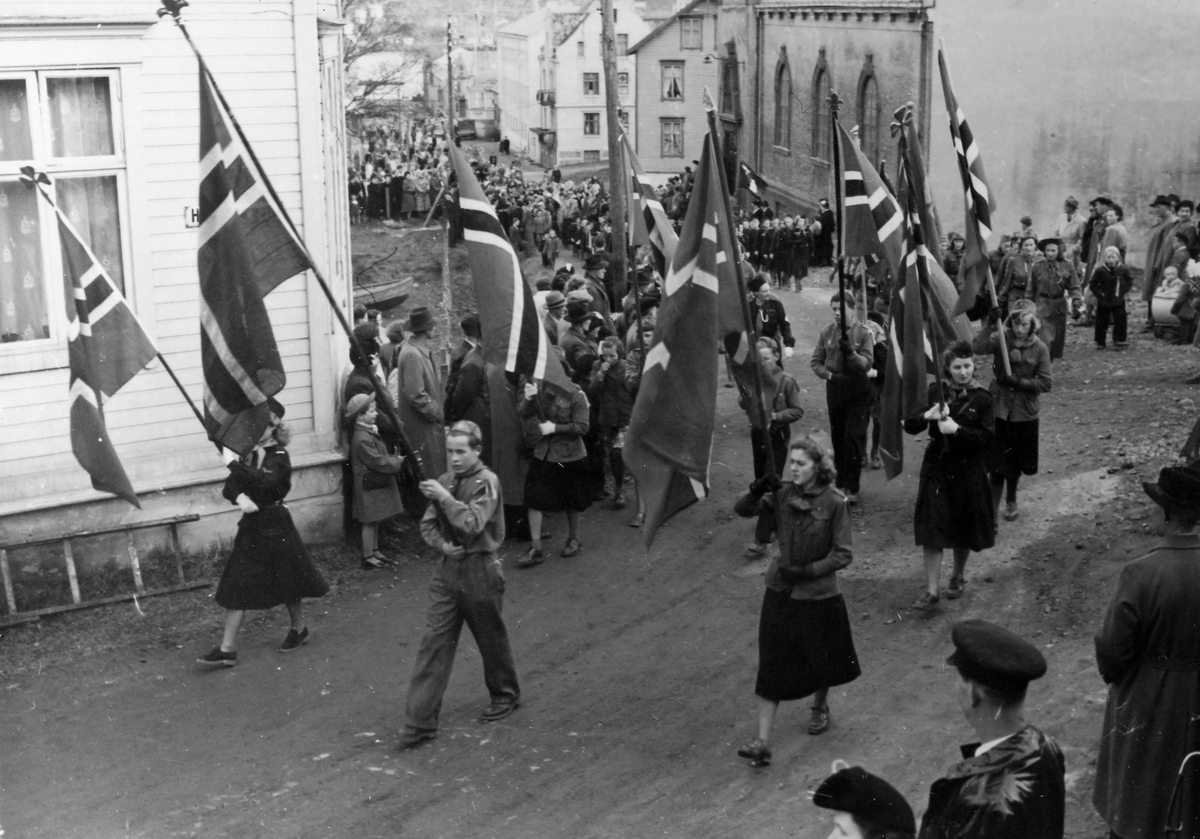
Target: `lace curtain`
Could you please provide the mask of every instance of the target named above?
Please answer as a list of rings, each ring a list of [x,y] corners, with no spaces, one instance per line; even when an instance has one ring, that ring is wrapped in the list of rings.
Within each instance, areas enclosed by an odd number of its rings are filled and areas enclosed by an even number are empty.
[[[16,181],[1,181],[0,186],[0,341],[7,342],[41,339],[49,336],[37,201],[40,200],[34,191]]]
[[[104,77],[85,78],[49,78],[46,83],[49,102],[52,155],[57,158],[113,155],[114,141],[111,120],[111,104],[108,78]]]

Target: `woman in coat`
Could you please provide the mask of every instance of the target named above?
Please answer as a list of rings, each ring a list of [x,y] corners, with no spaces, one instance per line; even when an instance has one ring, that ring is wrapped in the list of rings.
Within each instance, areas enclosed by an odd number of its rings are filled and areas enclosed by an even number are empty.
[[[1020,239],[1017,252],[1008,256],[1002,261],[997,284],[999,305],[1005,315],[1015,301],[1027,297],[1032,275],[1034,262],[1038,259],[1036,238],[1029,236]]]
[[[230,464],[222,495],[243,510],[235,540],[215,594],[216,602],[227,611],[222,642],[196,661],[204,665],[232,667],[237,663],[238,634],[246,609],[270,609],[283,603],[289,612],[290,630],[277,651],[292,652],[307,642],[309,634],[303,621],[302,598],[322,597],[330,589],[306,550],[284,501],[291,487],[291,463],[285,447],[291,436],[283,423],[284,407],[274,399],[269,400],[270,422],[255,449]]]
[[[1061,359],[1064,352],[1068,307],[1078,311],[1082,309],[1082,293],[1073,263],[1061,258],[1061,240],[1052,237],[1039,243],[1045,258],[1034,263],[1026,297],[1035,303],[1037,316],[1041,324],[1039,338],[1049,347],[1051,360]]]
[[[352,515],[362,526],[362,567],[367,570],[382,568],[393,561],[378,550],[378,523],[402,512],[402,504],[396,478],[402,467],[403,457],[389,453],[376,428],[377,408],[372,396],[360,394],[351,398],[345,409],[346,418],[354,423],[351,446],[351,454],[353,489]]]
[[[1005,519],[1011,521],[1018,518],[1017,491],[1020,475],[1034,475],[1038,472],[1039,438],[1039,395],[1051,391],[1052,379],[1049,348],[1038,338],[1038,321],[1031,301],[1017,301],[1007,320],[1006,335],[1011,375],[1005,373],[998,334],[995,330],[995,317],[990,317],[987,329],[981,329],[974,342],[975,353],[994,353],[992,392],[995,418],[995,444],[989,456],[993,503],[998,516],[1002,488],[1005,490]]]
[[[526,478],[524,496],[533,544],[529,552],[517,562],[522,569],[544,562],[542,539],[542,519],[545,512],[566,512],[569,534],[560,556],[567,557],[578,555],[582,548],[578,530],[580,514],[593,502],[587,467],[587,454],[583,439],[590,426],[590,406],[582,390],[569,381],[566,388],[527,382],[517,411],[527,432],[526,439],[533,440],[533,451]],[[561,363],[561,350],[555,349]]]
[[[756,481],[735,501],[734,512],[743,517],[753,517],[768,509],[775,511],[781,552],[772,560],[766,572],[766,589],[761,609],[758,638],[759,660],[755,689],[758,711],[758,736],[737,752],[757,767],[768,765],[771,759],[771,733],[779,702],[814,697],[808,729],[809,735],[819,735],[829,728],[828,690],[832,687],[849,683],[861,674],[853,641],[846,606],[837,586],[837,571],[851,564],[851,521],[844,495],[833,487],[835,472],[831,456],[821,444],[808,437],[791,442],[785,484],[773,475]]]
[[[958,340],[943,353],[943,384],[929,386],[930,408],[922,418],[904,420],[905,431],[913,435],[928,430],[930,441],[923,456],[914,515],[915,544],[922,547],[927,590],[912,607],[925,613],[935,608],[940,600],[940,576],[944,549],[953,550],[953,568],[947,590],[948,599],[960,598],[965,588],[965,566],[971,551],[982,551],[995,545],[995,512],[989,487],[986,458],[994,439],[993,396],[975,379],[974,350],[970,342]]]

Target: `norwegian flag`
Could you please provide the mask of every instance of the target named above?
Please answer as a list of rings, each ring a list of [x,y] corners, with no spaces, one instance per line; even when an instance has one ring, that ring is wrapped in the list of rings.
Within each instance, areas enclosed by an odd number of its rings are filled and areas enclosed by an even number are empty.
[[[536,309],[532,292],[522,276],[518,259],[493,207],[486,197],[469,164],[454,144],[450,144],[450,156],[458,184],[460,213],[476,295],[476,302],[483,338],[483,354],[485,362],[494,364],[505,371],[565,387],[569,379],[553,355]]]
[[[764,195],[769,185],[768,182],[759,175],[747,164],[743,161],[739,161],[738,182],[738,187],[746,189],[756,196],[760,197]]]
[[[863,154],[857,141],[837,121],[838,137],[842,147],[841,159],[843,171],[844,189],[843,254],[852,257],[874,256],[887,263],[895,277],[901,276],[901,252],[903,244],[902,215],[895,199],[878,173]]]
[[[73,453],[80,465],[90,474],[93,488],[121,497],[140,509],[140,504],[107,432],[103,414],[105,403],[157,355],[155,346],[100,262],[78,235],[62,212],[39,186],[39,191],[55,208],[61,247],[68,325],[68,354],[70,370],[70,430]]]
[[[941,359],[935,358],[934,346],[943,347],[956,340],[970,338],[970,326],[964,317],[952,317],[953,287],[928,247],[923,219],[929,216],[930,210],[922,205],[922,194],[906,157],[902,155],[898,180],[900,187],[899,203],[903,210],[901,272],[892,291],[888,337],[888,358],[881,404],[881,430],[880,449],[888,480],[903,472],[903,419],[921,416],[928,408],[928,374],[931,368],[937,376]]]
[[[710,136],[706,134],[684,225],[665,283],[665,291],[623,452],[647,505],[645,540],[649,547],[659,526],[668,518],[706,496],[714,428],[718,365],[716,347],[722,329],[723,296],[737,294],[737,284],[723,288],[721,276],[730,274],[732,248],[718,169],[719,165]]]
[[[943,45],[939,42],[938,60],[946,106],[949,114],[949,124],[964,190],[966,219],[965,230],[966,245],[960,270],[963,279],[954,314],[971,311],[981,290],[985,286],[990,268],[986,243],[992,231],[992,215],[997,208],[988,183],[978,145],[954,94]]]
[[[637,157],[626,135],[622,132],[621,137],[623,147],[627,181],[631,189],[629,203],[630,220],[628,226],[631,246],[649,245],[654,250],[656,266],[661,274],[665,276],[667,267],[671,264],[678,242],[678,237],[659,200],[654,187]]]
[[[244,143],[206,65],[200,63],[200,169],[198,251],[205,420],[210,440],[243,456],[261,439],[270,421],[267,400],[282,390],[287,380],[264,301],[266,295],[285,280],[313,267],[291,229],[250,149]]]

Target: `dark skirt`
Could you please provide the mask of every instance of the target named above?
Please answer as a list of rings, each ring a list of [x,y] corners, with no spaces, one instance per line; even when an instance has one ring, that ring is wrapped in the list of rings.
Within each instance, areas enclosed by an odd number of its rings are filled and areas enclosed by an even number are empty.
[[[764,596],[759,625],[759,662],[755,688],[756,695],[775,702],[802,699],[822,689],[852,682],[861,674],[844,599],[841,595],[814,600],[791,599],[789,590],[777,591],[767,587]]]
[[[944,459],[937,450],[927,449],[921,468],[914,518],[915,543],[920,546],[943,549],[964,548],[977,552],[992,547],[995,540],[995,511],[985,458],[981,455],[966,459]]]
[[[552,462],[535,457],[530,463],[526,477],[524,497],[526,507],[539,512],[582,512],[591,505],[594,489],[589,484],[589,475],[586,458],[565,462]]]
[[[225,609],[269,609],[278,605],[321,596],[329,592],[329,587],[307,551],[287,509],[280,505],[242,516],[234,544],[216,591],[216,602]]]
[[[1035,475],[1039,468],[1039,420],[1017,421],[1010,421],[997,418],[995,422],[995,433],[993,446],[989,453],[988,468],[992,473]]]

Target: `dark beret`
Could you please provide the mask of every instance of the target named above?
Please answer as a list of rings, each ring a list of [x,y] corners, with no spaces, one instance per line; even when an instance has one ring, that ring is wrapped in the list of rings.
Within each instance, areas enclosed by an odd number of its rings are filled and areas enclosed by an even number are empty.
[[[640,295],[639,301],[640,305],[639,311],[644,314],[653,308],[660,305],[661,301],[661,296],[656,292],[649,292],[644,294]]]
[[[879,829],[896,831],[908,834],[915,834],[916,826],[914,814],[910,806],[901,794],[887,782],[857,766],[842,769],[824,780],[813,795],[813,804],[819,807],[848,813],[857,818],[868,820]]]
[[[1014,693],[1024,690],[1029,682],[1043,676],[1047,669],[1046,661],[1040,651],[1031,643],[1001,626],[979,619],[973,619],[957,623],[952,629],[951,637],[956,650],[946,661],[955,666],[963,676],[984,686],[1006,693]]]

